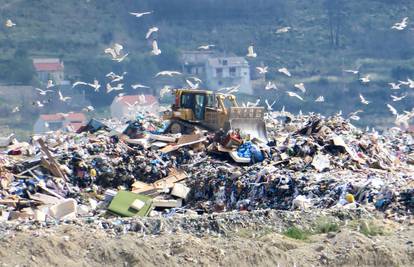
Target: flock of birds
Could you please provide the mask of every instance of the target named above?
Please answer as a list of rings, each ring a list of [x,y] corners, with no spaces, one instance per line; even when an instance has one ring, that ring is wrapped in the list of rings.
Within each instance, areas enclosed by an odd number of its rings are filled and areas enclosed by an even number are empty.
[[[124,90],[124,85],[123,81],[127,71],[120,74],[112,72],[105,75],[108,80],[105,87],[107,93]],[[123,45],[116,43],[105,49],[104,53],[110,56],[112,60],[119,63],[124,61],[128,57],[129,53],[125,53]],[[158,27],[152,26],[145,35],[145,39],[150,41],[151,45],[150,55],[159,56],[162,52],[158,45],[157,39],[154,37],[159,31]],[[54,91],[55,86],[52,80],[49,80],[45,89],[35,88],[39,95],[44,96],[54,93],[56,93],[60,101],[65,102],[70,101],[71,97],[63,95],[60,90]],[[401,114],[390,104],[385,104],[396,119],[396,123],[407,125],[410,118],[414,117],[414,108],[411,112],[405,111]],[[93,82],[78,81],[72,84],[72,88],[79,86],[86,88],[90,88],[99,93],[101,86],[98,80],[94,79]],[[390,90],[400,90],[403,85],[414,90],[414,81],[408,78],[407,81],[389,82]],[[197,77],[189,77],[185,79],[187,87],[191,89],[198,89],[203,81]],[[392,30],[401,31],[405,30],[408,25],[408,17],[404,17],[401,21],[394,24],[391,28]],[[164,77],[172,77],[183,74],[181,72],[164,70],[157,73],[153,78]],[[223,88],[217,90],[226,94],[232,94],[239,91],[240,85]],[[250,59],[258,58],[253,45],[249,45],[247,49],[246,57]],[[280,90],[274,81],[266,81],[265,86],[265,90]],[[304,97],[297,92],[293,91],[286,91],[287,96],[296,98],[301,101],[305,101]],[[162,97],[173,90],[173,86],[166,85],[159,91],[160,97]],[[265,76],[269,71],[269,66],[255,67],[258,73]],[[285,67],[277,68],[277,72],[282,74],[288,77],[292,77],[291,72]],[[130,12],[129,14],[138,18],[150,15],[152,11],[146,12]],[[305,84],[302,82],[293,85],[293,87],[302,93],[306,92]],[[289,32],[292,28],[290,27],[282,27],[275,30],[275,34],[284,34]],[[359,78],[360,83],[366,85],[371,83],[370,74]],[[349,114],[349,119],[356,120],[361,119],[358,115],[363,110],[358,110]],[[216,46],[213,44],[203,44],[196,49],[201,50],[210,50]],[[138,83],[130,85],[135,90],[149,88],[151,87]],[[52,99],[33,102],[33,105],[41,108]],[[405,94],[400,96],[394,95],[390,96],[393,102],[400,101],[408,96]],[[360,102],[364,105],[368,105],[372,102],[368,100],[361,94],[359,94]],[[5,25],[8,29],[17,26],[11,19],[7,19]],[[260,105],[260,97],[255,103],[249,102],[241,104],[248,107]],[[268,111],[272,111],[276,100],[271,103],[266,99],[265,101]],[[359,76],[359,69],[356,70],[348,69],[343,72]],[[139,105],[139,102],[145,101],[145,97],[142,93],[142,101],[127,104],[132,108]],[[320,94],[313,102],[325,102],[325,97]],[[84,111],[94,111],[93,106],[84,107]],[[116,97],[120,100],[126,94],[122,93],[118,93]],[[15,107],[11,112],[19,112],[19,107]]]

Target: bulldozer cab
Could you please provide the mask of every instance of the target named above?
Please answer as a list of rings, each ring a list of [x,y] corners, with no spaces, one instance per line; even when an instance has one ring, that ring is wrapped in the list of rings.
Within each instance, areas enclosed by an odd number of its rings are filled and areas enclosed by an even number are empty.
[[[202,121],[205,119],[206,107],[213,108],[215,107],[214,95],[212,92],[204,91],[192,91],[188,90],[188,91],[183,90],[176,94],[176,102],[174,106],[175,109],[181,109],[187,110],[187,116],[186,116],[188,120],[197,121]]]

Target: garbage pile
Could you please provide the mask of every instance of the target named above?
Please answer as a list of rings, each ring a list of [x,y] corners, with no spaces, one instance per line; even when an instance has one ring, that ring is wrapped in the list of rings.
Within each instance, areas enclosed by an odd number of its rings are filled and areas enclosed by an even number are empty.
[[[1,220],[62,220],[82,217],[141,216],[171,215],[177,213],[205,213],[241,210],[276,209],[280,210],[309,209],[347,209],[362,208],[367,210],[384,212],[387,217],[401,220],[412,216],[414,211],[414,136],[395,127],[382,134],[372,131],[366,133],[339,116],[325,118],[315,114],[294,116],[287,113],[274,112],[268,114],[266,120],[267,140],[260,140],[243,133],[243,129],[234,129],[228,132],[210,132],[196,127],[191,134],[165,134],[168,123],[155,116],[139,115],[136,120],[123,123],[112,121],[100,121],[93,119],[76,133],[53,132],[40,136],[34,136],[30,142],[19,142],[12,136],[1,139],[0,172],[0,202]]]

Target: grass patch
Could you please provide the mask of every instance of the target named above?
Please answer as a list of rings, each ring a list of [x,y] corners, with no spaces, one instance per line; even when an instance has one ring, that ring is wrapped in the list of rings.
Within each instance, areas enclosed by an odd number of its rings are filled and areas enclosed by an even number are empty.
[[[359,232],[369,237],[370,236],[384,235],[386,234],[383,228],[377,224],[376,224],[372,221],[361,221],[359,227]]]
[[[339,224],[328,219],[322,219],[317,222],[316,223],[314,233],[317,234],[333,232],[338,232],[340,227]]]
[[[286,236],[293,239],[302,240],[307,240],[311,233],[310,232],[297,227],[298,226],[293,226],[291,227],[290,227],[285,231],[282,233]]]

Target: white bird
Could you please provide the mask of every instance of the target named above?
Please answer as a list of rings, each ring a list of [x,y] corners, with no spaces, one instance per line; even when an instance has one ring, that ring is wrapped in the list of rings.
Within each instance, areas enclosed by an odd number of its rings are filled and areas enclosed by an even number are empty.
[[[43,103],[39,102],[41,101],[37,101],[33,104],[35,104],[39,107],[44,107]]]
[[[359,79],[360,82],[364,84],[366,84],[370,82],[370,78],[369,80],[370,75],[366,75],[366,76]]]
[[[115,58],[111,59],[118,62],[122,62],[129,54],[130,53],[127,53],[122,56]]]
[[[276,100],[273,101],[272,104],[269,104],[268,100],[266,99],[265,98],[265,102],[267,106],[268,111],[272,111],[274,109],[272,108],[273,106],[276,102]]]
[[[387,106],[390,111],[394,116],[398,116],[398,112],[397,111],[392,105],[388,104],[387,105]]]
[[[154,33],[159,31],[159,28],[157,27],[153,27],[149,28],[149,29],[146,34],[145,39],[147,39]]]
[[[91,112],[95,110],[93,106],[88,106],[84,108],[83,107],[83,111],[87,112]]]
[[[352,112],[348,115],[349,119],[357,121],[360,120],[360,116],[359,118],[358,114],[363,112],[363,110],[358,110],[354,112]]]
[[[246,56],[252,58],[256,58],[257,56],[258,55],[254,52],[254,48],[253,45],[250,45],[248,48],[248,52]]]
[[[269,90],[273,89],[277,90],[278,89],[275,83],[270,81],[266,84],[265,89],[265,90]]]
[[[121,83],[114,87],[109,83],[106,84],[107,93],[110,93],[112,91],[117,91],[125,89],[123,88],[123,84]]]
[[[12,113],[16,113],[20,111],[20,107],[18,106],[17,106],[13,108]]]
[[[408,78],[407,81],[408,84],[406,84],[410,87],[408,88],[414,89],[414,81]]]
[[[360,99],[362,104],[368,105],[370,102],[371,101],[367,101],[362,94],[359,94]]]
[[[200,83],[201,85],[202,81],[200,78],[193,76],[192,77],[188,77],[188,79],[190,79],[197,83]]]
[[[291,77],[291,73],[289,72],[287,68],[283,67],[284,68],[279,68],[278,71],[279,72],[284,74],[289,77]]]
[[[65,102],[66,102],[66,101],[71,99],[71,97],[64,97],[61,92],[60,89],[58,92],[60,101]]]
[[[348,70],[343,70],[344,72],[349,73],[355,74],[355,75],[359,73],[359,71],[358,70],[346,69]]]
[[[113,46],[113,48],[117,56],[120,56],[121,54],[122,49],[123,51],[123,46],[121,44],[117,43],[116,42]]]
[[[392,29],[398,30],[401,31],[405,29],[407,27],[408,23],[408,17],[404,17],[406,18],[403,18],[401,22],[398,22],[394,24],[391,28]]]
[[[232,94],[238,92],[240,89],[240,85],[238,85],[236,86],[230,87],[228,91],[225,93],[229,94]]]
[[[73,88],[79,85],[86,85],[84,86],[88,85],[88,83],[80,81],[76,81],[78,82],[73,83],[72,88]]]
[[[156,41],[155,38],[152,42],[152,49],[151,53],[152,55],[156,55],[156,56],[161,54],[161,50],[158,47],[157,39]]]
[[[140,84],[134,84],[130,86],[134,89],[145,88],[149,88],[151,87]]]
[[[206,45],[202,45],[197,48],[200,50],[208,50],[213,47],[214,47],[216,46],[212,44],[208,44]]]
[[[44,96],[49,92],[54,92],[51,90],[43,90],[39,88],[35,88],[38,92],[39,90],[39,94]]]
[[[181,75],[181,73],[177,71],[160,71],[162,72],[158,72],[155,76],[155,77],[162,76],[169,76],[171,77],[175,75]]]
[[[264,74],[268,72],[268,66],[263,66],[265,67],[256,67],[256,68],[260,74]]]
[[[303,93],[307,92],[306,91],[306,87],[305,89],[304,83],[297,83],[299,84],[294,84],[294,87],[298,89]]]
[[[289,91],[285,92],[291,97],[295,97],[302,101],[304,101],[304,99],[300,96],[294,92]]]
[[[392,98],[394,102],[400,101],[406,97],[407,97],[407,95],[403,95],[399,97],[397,96],[391,95],[391,99]]]
[[[7,28],[11,28],[17,25],[10,19],[7,19],[5,23],[5,25]]]
[[[91,85],[91,83],[87,83],[89,84],[87,85],[95,89],[93,90],[96,92],[98,92],[100,87],[102,86],[100,85],[98,80],[94,79],[94,81]]]
[[[48,80],[47,83],[46,89],[48,89],[55,86],[52,80]]]
[[[167,93],[172,91],[172,87],[167,85],[164,86],[164,87],[160,89],[160,95],[161,99],[166,93],[167,95]]]
[[[256,100],[257,101],[253,103],[248,101],[247,103],[247,107],[257,107],[259,104],[261,100],[260,99],[260,98]]]
[[[199,83],[194,83],[187,79],[186,78],[186,83],[189,85],[191,89],[198,89],[199,87]]]
[[[112,72],[111,72],[106,75],[106,77],[107,77],[111,79],[111,83],[118,82],[123,80],[125,75],[128,73],[126,72],[124,72],[120,75],[118,75]]]
[[[319,97],[315,99],[315,102],[325,102],[324,96],[319,96]]]
[[[153,12],[151,11],[149,12],[141,12],[143,13],[135,12],[130,12],[128,13],[138,18],[142,17],[142,16],[151,14]]]
[[[391,87],[392,90],[399,90],[401,85],[403,84],[400,83],[396,84],[398,83],[388,83]]]
[[[112,58],[112,60],[116,60],[118,61],[121,59],[119,59],[121,55],[122,49],[123,51],[123,46],[121,44],[117,43],[115,43],[112,47],[106,48],[104,51],[105,54],[110,54]],[[121,61],[126,57],[124,56],[123,56]]]
[[[283,27],[276,30],[276,32],[277,34],[284,33],[290,32],[288,31],[292,28],[290,27]]]

